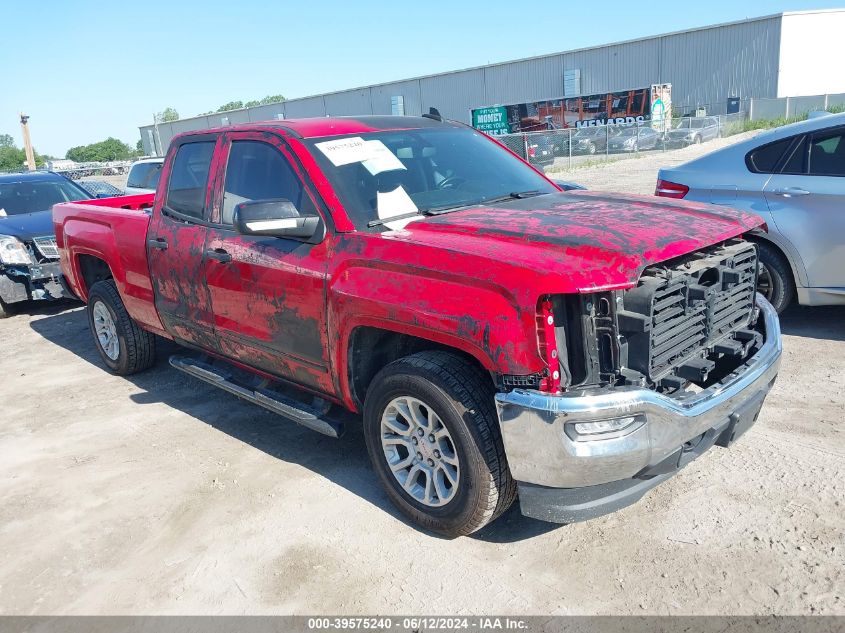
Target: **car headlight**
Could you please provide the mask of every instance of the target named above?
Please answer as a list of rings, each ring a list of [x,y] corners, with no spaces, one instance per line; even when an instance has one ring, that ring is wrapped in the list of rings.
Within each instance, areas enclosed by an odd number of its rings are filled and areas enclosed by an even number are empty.
[[[23,243],[15,237],[12,236],[0,235],[0,262],[7,264],[31,264],[30,254]]]

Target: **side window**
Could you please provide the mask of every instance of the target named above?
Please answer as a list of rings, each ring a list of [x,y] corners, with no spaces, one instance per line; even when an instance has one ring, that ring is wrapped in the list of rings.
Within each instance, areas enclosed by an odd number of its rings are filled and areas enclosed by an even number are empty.
[[[233,223],[235,207],[242,202],[254,200],[287,199],[293,204],[302,216],[317,215],[316,210],[292,168],[283,154],[270,144],[258,141],[233,141],[229,154],[225,180],[221,223],[229,225]]]
[[[175,156],[171,170],[165,202],[167,208],[178,213],[202,220],[204,210],[207,185],[211,160],[215,144],[212,140],[203,142],[187,143],[180,146]]]
[[[829,176],[845,176],[845,130],[840,130],[816,133],[812,138],[809,151],[809,168],[808,173],[812,175]]]
[[[792,151],[781,170],[781,174],[796,175],[801,175],[806,174],[807,139],[805,136]]]
[[[781,158],[790,147],[794,140],[794,136],[764,145],[753,150],[746,155],[746,164],[749,170],[755,173],[774,173],[775,170]]]

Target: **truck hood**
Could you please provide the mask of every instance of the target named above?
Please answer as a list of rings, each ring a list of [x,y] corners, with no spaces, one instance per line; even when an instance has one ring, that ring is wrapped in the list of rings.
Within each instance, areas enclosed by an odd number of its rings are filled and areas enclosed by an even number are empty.
[[[35,237],[53,235],[52,214],[51,210],[45,210],[31,213],[5,216],[0,217],[0,235],[10,235],[25,240]]]
[[[483,257],[502,265],[514,265],[542,273],[549,292],[583,292],[631,287],[637,283],[642,272],[647,266],[677,257],[740,235],[764,224],[758,215],[714,206],[656,197],[578,191],[551,194],[499,204],[469,208],[412,222],[403,229],[383,236]],[[478,278],[495,276],[496,263],[490,262],[490,271],[478,270]]]

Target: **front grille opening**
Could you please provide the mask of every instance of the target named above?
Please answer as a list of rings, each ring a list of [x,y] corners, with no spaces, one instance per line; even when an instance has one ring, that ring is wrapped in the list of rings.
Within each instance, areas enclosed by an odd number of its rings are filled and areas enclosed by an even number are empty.
[[[719,271],[715,268],[711,268],[706,271],[701,275],[699,279],[698,284],[702,286],[709,287],[714,286],[719,283],[720,279]]]
[[[756,282],[757,250],[753,243],[733,240],[675,260],[648,268],[644,272],[637,287],[622,292],[623,308],[619,313],[619,333],[627,342],[627,357],[625,368],[639,373],[654,385],[677,389],[700,371],[702,385],[710,380],[711,369],[733,364],[749,352],[748,333],[754,313],[754,294]]]

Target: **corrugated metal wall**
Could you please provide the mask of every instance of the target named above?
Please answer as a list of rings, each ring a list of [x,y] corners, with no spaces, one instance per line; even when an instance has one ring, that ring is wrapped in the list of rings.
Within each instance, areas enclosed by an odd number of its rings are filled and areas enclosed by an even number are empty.
[[[781,16],[766,18],[534,58],[291,100],[281,104],[187,119],[158,126],[162,144],[165,148],[174,134],[191,129],[203,129],[225,124],[221,117],[228,117],[228,123],[274,119],[281,113],[286,118],[334,115],[389,114],[391,96],[403,96],[406,115],[418,115],[435,106],[446,117],[470,123],[470,110],[475,107],[563,97],[563,75],[565,69],[581,69],[582,95],[648,87],[653,83],[673,83],[673,103],[687,106],[706,105],[712,114],[723,113],[728,96],[768,98],[777,96],[781,25]],[[140,127],[146,153],[152,153],[146,130],[154,126]]]

